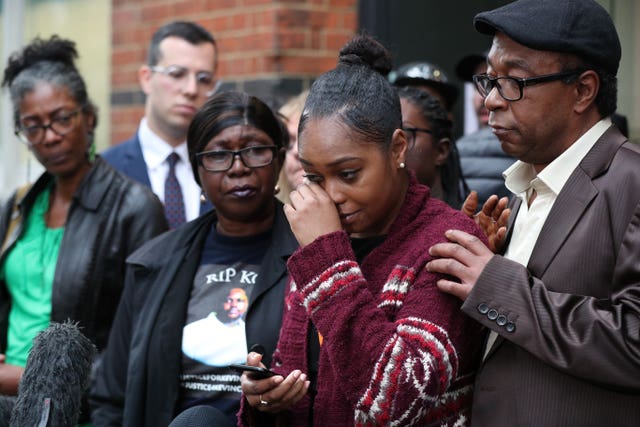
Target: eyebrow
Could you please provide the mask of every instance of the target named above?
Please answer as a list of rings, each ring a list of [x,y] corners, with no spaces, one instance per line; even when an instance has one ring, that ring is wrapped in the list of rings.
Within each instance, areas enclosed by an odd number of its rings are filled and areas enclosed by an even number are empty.
[[[75,108],[64,105],[46,113],[45,112],[45,116],[50,118],[66,110],[67,110],[71,111],[76,109]],[[24,116],[19,117],[19,120],[36,119],[38,119],[42,117],[38,114],[34,114],[30,115]]]
[[[160,65],[161,67],[166,68],[175,67],[183,69],[188,71],[192,71],[196,73],[200,73],[202,72],[210,74],[215,74],[215,67],[213,71],[206,69],[196,69],[186,66],[178,64],[173,63],[165,66]]]
[[[262,135],[257,133],[251,132],[249,133],[244,133],[241,137],[237,139],[241,142],[254,141],[265,143],[265,145],[278,145],[269,139],[271,138],[266,138]],[[229,145],[233,140],[226,138],[227,139],[222,139],[214,141],[216,145],[225,146]]]
[[[505,63],[506,66],[510,68],[514,68],[523,70],[523,71],[531,73],[532,71],[531,67],[530,66],[525,60],[519,59],[513,59],[511,60],[507,60]],[[492,61],[488,57],[487,59],[487,63],[489,67],[493,67]]]
[[[351,157],[346,157],[340,158],[334,161],[329,163],[327,166],[336,166],[342,163],[349,162],[347,161],[359,160],[359,158],[357,157],[349,156]],[[299,160],[302,163],[309,166],[313,166],[313,163],[300,157]]]

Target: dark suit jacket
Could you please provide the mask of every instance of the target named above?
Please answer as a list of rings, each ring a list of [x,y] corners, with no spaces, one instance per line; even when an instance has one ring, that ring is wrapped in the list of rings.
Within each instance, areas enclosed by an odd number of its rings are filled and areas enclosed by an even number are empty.
[[[145,244],[127,259],[127,272],[124,292],[109,339],[108,346],[91,393],[93,426],[155,427],[168,425],[175,415],[179,391],[179,375],[181,367],[181,351],[182,333],[194,276],[198,267],[204,242],[216,218],[214,210]],[[271,244],[263,259],[259,281],[250,296],[245,329],[248,348],[258,343],[265,347],[263,361],[268,367],[277,342],[282,316],[285,289],[288,279],[286,261],[298,245],[285,217],[282,204],[277,203]]]
[[[101,156],[106,161],[113,167],[133,179],[150,188],[151,186],[150,181],[137,132],[133,136],[133,137],[114,146],[104,151]],[[212,209],[212,205],[210,201],[206,200],[200,204],[200,215]]]
[[[462,308],[464,312],[500,335],[477,373],[471,423],[478,426],[640,426],[640,151],[612,126],[599,140],[571,175],[558,197],[542,229],[526,268],[499,255],[494,256],[484,270]],[[516,216],[519,203],[515,203],[512,218]]]

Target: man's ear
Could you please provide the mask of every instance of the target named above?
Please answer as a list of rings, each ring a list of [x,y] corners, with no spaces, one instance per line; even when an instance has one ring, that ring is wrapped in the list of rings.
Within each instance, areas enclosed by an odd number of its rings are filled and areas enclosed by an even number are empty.
[[[600,88],[600,79],[597,73],[592,70],[587,70],[581,74],[576,82],[576,98],[575,109],[576,113],[581,114],[593,103],[594,103]]]
[[[139,83],[144,93],[147,95],[151,92],[151,80],[153,73],[149,65],[142,65],[138,71],[138,77]]]
[[[392,136],[391,147],[390,147],[392,158],[395,163],[396,167],[402,163],[406,163],[406,159],[408,147],[408,142],[405,135],[404,131],[400,129],[396,129]]]
[[[446,138],[442,138],[436,142],[436,154],[435,165],[439,166],[443,165],[446,161],[450,153],[451,149],[451,139],[444,137]]]

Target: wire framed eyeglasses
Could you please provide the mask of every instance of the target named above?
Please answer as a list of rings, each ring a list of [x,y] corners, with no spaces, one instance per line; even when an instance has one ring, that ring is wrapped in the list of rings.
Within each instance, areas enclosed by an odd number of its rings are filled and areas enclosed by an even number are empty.
[[[150,66],[151,72],[163,74],[176,83],[182,83],[187,80],[188,76],[194,72],[196,80],[198,86],[204,89],[208,92],[212,92],[216,86],[216,80],[213,73],[206,71],[192,71],[185,67],[178,65],[170,65],[166,67],[155,65],[157,66]]]
[[[404,127],[404,125],[401,129],[408,134],[409,149],[413,148],[415,144],[416,136],[417,136],[417,132],[421,132],[433,135],[433,131],[429,129],[414,127]]]

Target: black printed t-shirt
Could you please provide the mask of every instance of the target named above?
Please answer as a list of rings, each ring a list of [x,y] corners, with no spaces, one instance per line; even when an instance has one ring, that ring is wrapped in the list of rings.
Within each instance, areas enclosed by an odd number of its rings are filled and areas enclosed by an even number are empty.
[[[271,232],[248,237],[232,237],[219,234],[214,224],[204,245],[199,266],[195,276],[188,305],[186,323],[183,329],[182,348],[182,371],[180,377],[180,411],[196,405],[211,405],[222,411],[235,423],[241,395],[240,374],[228,368],[230,363],[245,363],[248,351],[246,343],[245,316],[249,306],[249,299],[260,276],[260,265],[271,240]]]

